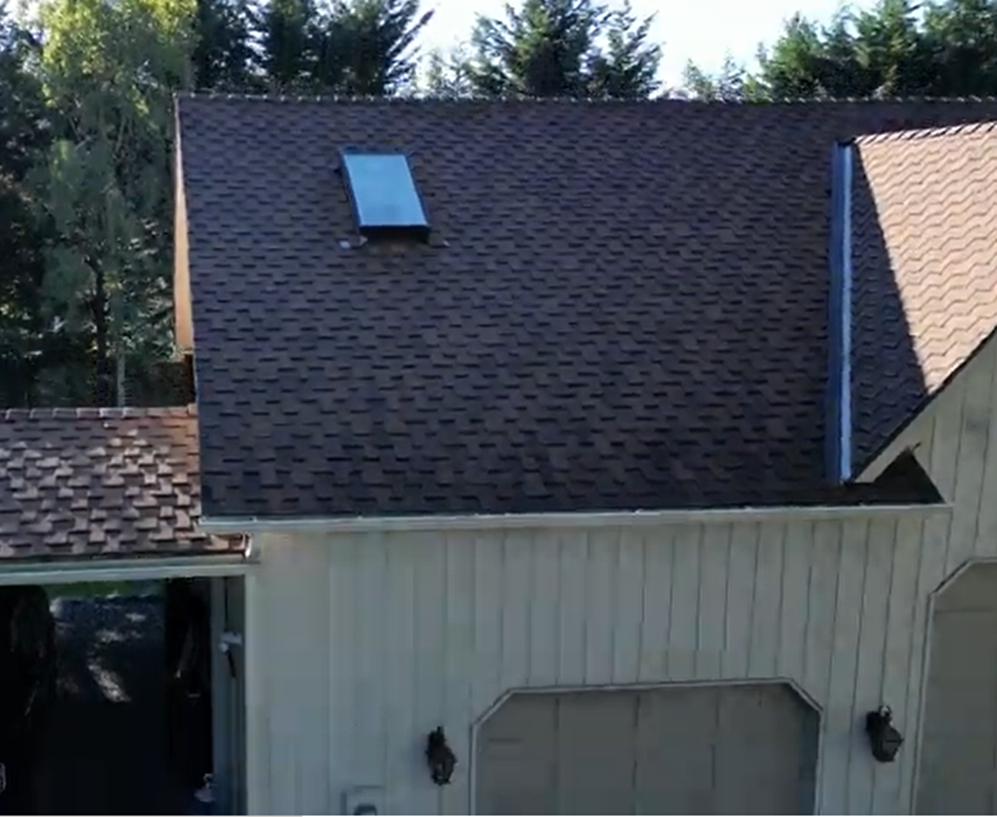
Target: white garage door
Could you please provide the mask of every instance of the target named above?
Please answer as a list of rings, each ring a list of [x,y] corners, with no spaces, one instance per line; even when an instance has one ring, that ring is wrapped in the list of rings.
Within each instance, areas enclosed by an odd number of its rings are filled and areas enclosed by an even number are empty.
[[[927,682],[917,804],[917,814],[997,814],[997,565],[987,564],[971,567],[936,598],[932,627],[931,655]]]
[[[635,691],[583,691],[567,693],[519,693],[509,698],[481,727],[477,744],[476,771],[476,812],[482,814],[791,814],[812,812],[818,735],[818,716],[790,687],[780,684],[677,687]]]

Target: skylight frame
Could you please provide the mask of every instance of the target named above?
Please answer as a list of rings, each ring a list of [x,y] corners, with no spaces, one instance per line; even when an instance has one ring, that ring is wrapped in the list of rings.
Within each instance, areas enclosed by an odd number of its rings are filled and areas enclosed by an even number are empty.
[[[340,173],[349,198],[356,228],[363,235],[369,237],[414,237],[428,239],[431,224],[426,206],[415,178],[409,156],[405,151],[348,147],[340,150]],[[402,163],[395,170],[408,185],[404,195],[409,200],[402,203],[403,217],[391,219],[376,216],[376,211],[379,204],[376,200],[367,206],[360,200],[364,197],[362,176],[355,164],[351,174],[351,160],[359,157],[375,159],[390,159]],[[374,196],[378,192],[375,187]]]

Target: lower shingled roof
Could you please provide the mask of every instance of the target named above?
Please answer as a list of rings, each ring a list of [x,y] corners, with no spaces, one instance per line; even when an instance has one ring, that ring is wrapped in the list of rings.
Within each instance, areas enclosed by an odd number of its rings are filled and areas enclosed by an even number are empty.
[[[194,529],[201,511],[196,412],[191,408],[124,409],[40,409],[0,411],[0,559],[49,559],[200,554],[232,551],[241,548],[241,542],[202,535]]]

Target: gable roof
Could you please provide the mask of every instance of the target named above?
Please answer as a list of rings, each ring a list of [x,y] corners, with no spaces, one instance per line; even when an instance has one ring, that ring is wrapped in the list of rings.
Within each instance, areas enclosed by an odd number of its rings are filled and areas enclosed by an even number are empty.
[[[41,409],[0,411],[0,558],[49,559],[206,553],[235,549],[223,538],[203,536],[194,529],[200,513],[196,415],[188,408],[162,409]]]
[[[997,114],[993,102],[835,103],[762,106],[703,105],[669,101],[632,103],[277,100],[193,97],[179,99],[182,181],[186,212],[206,516],[316,516],[624,510],[793,503],[819,489],[825,476],[830,158],[834,143],[868,132],[949,125]],[[405,151],[433,224],[429,244],[360,241],[336,165],[341,147]]]
[[[852,310],[854,347],[852,356],[853,462],[862,465],[941,389],[997,327],[997,122],[983,122],[967,126],[867,136],[856,140],[852,200],[853,291]]]

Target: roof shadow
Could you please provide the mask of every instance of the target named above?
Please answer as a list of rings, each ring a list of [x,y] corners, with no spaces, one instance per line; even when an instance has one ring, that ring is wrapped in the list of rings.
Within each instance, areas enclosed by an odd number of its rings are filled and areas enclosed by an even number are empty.
[[[851,255],[850,407],[851,411],[851,473],[845,477],[856,476],[870,459],[921,407],[929,395],[928,385],[918,356],[914,334],[905,304],[898,270],[890,253],[887,232],[895,228],[896,214],[881,212],[884,206],[877,198],[874,181],[860,147],[852,144],[850,241]]]

